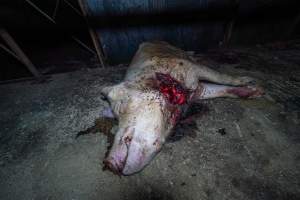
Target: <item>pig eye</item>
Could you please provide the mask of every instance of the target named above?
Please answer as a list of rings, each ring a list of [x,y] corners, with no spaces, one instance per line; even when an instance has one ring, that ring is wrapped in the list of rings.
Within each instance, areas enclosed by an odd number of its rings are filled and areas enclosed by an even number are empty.
[[[108,98],[106,98],[108,97],[103,94],[101,94],[101,100],[108,102],[109,102]]]

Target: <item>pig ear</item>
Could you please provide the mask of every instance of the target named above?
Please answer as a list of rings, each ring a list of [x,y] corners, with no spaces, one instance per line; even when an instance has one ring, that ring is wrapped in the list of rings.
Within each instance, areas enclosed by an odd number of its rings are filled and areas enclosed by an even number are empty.
[[[127,88],[122,84],[117,84],[119,85],[111,86],[107,86],[103,88],[102,87],[101,94],[105,97],[110,101],[118,100],[123,98],[127,92]]]

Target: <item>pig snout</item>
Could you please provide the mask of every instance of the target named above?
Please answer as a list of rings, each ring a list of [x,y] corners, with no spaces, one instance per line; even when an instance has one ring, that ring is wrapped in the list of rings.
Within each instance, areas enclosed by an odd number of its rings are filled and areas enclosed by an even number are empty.
[[[132,138],[132,134],[127,128],[125,132],[125,135],[123,136],[119,133],[117,133],[114,143],[108,155],[103,162],[104,164],[105,169],[108,169],[114,173],[118,175],[122,175],[124,173],[122,173],[126,163],[128,156],[128,152],[129,148]]]
[[[131,142],[129,146],[125,145],[123,145],[119,146],[117,150],[112,150],[109,154],[109,155],[104,161],[105,168],[109,169],[109,170],[118,175],[131,175],[140,171],[150,162],[153,157],[154,152],[150,150],[150,151],[146,148],[141,146],[139,143],[135,142]]]
[[[121,137],[121,139],[117,139],[114,144],[107,157],[104,161],[105,168],[109,169],[109,170],[118,175],[131,175],[136,173],[142,170],[153,158],[159,150],[157,147],[159,145],[155,144],[149,145],[149,141],[145,140],[141,141],[138,137],[134,138],[127,136]]]
[[[128,151],[126,147],[124,148],[120,148],[119,150],[111,151],[107,158],[103,161],[105,168],[105,169],[109,169],[111,171],[115,174],[120,175],[122,175],[123,170],[126,163],[126,162]]]

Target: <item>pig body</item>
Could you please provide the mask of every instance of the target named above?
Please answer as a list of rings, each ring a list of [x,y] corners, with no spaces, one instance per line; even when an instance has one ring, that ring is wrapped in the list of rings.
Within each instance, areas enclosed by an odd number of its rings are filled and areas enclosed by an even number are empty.
[[[225,75],[193,62],[185,52],[165,42],[147,42],[141,44],[130,65],[127,71],[124,81],[114,86],[104,87],[101,92],[107,97],[114,115],[119,120],[119,128],[115,136],[113,145],[104,161],[107,168],[119,175],[130,175],[140,171],[148,164],[161,149],[167,138],[178,121],[183,111],[193,102],[203,99],[219,97],[237,97],[248,98],[260,96],[263,91],[257,87],[245,86],[253,79],[246,77],[241,77],[237,78]]]

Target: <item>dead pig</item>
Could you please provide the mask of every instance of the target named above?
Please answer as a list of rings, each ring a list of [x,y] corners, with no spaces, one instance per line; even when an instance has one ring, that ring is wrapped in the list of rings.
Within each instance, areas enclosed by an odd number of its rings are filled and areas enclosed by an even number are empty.
[[[232,77],[218,72],[196,63],[192,61],[185,52],[165,42],[147,42],[141,44],[132,61],[123,82],[113,86],[104,87],[101,92],[107,97],[114,115],[119,120],[119,128],[115,136],[113,145],[104,161],[105,166],[115,173],[121,175],[130,175],[141,171],[154,157],[161,149],[167,138],[178,121],[183,111],[193,102],[204,99],[220,97],[247,98],[252,98],[261,96],[263,92],[261,88],[253,86],[246,86],[253,80],[248,77]]]

